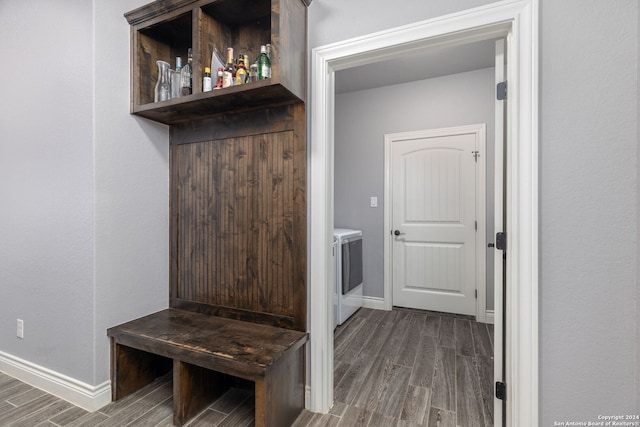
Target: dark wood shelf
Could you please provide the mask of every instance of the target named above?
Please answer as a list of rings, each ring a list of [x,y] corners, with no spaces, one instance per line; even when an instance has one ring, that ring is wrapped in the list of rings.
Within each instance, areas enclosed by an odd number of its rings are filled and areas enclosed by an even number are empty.
[[[134,107],[133,114],[166,124],[174,124],[187,120],[194,120],[211,117],[232,112],[239,112],[295,103],[303,101],[282,85],[270,79],[203,93],[198,93],[166,101],[150,103]]]
[[[306,6],[311,2],[303,0],[164,0],[153,2],[124,15],[132,26],[131,103],[131,113],[166,124],[173,124],[192,119],[200,119],[219,115],[273,107],[305,101],[306,89]],[[217,50],[221,55],[225,55],[227,47],[234,47],[236,54],[247,54],[253,61],[259,54],[259,46],[271,43],[271,55],[272,75],[270,79],[208,92],[202,92],[202,74],[205,66],[209,66],[213,50]],[[176,56],[181,56],[184,65],[189,47],[193,53],[193,95],[154,103],[154,89],[157,78],[157,60],[167,61],[173,66]],[[217,70],[212,70],[213,77]]]

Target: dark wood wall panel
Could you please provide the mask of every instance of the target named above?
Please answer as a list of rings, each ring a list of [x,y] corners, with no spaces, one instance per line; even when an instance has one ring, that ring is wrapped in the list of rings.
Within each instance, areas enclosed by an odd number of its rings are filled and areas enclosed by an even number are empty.
[[[174,145],[172,162],[174,170],[173,220],[175,241],[172,304],[177,301],[196,304],[191,308],[215,310],[216,314],[245,318],[247,313],[263,314],[264,319],[254,315],[252,320],[304,330],[306,321],[306,276],[304,259],[306,246],[305,165],[304,134],[301,139],[294,130]]]

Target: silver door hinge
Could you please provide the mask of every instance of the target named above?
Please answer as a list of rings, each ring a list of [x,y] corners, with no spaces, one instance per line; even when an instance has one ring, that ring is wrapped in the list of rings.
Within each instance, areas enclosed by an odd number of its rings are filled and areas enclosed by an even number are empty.
[[[507,82],[505,81],[497,84],[497,90],[496,92],[497,100],[506,100],[507,98]]]
[[[476,288],[475,293],[475,297],[477,300],[478,296],[478,292]]]
[[[478,223],[479,222],[475,221],[475,231],[477,231],[478,227]]]
[[[478,160],[479,155],[479,151],[472,151],[472,155],[474,158],[475,162],[479,161]]]

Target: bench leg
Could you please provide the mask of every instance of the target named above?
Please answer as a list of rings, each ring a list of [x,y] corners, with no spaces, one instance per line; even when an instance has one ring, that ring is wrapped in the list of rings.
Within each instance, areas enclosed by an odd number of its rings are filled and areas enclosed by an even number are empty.
[[[277,364],[269,369],[264,377],[255,380],[255,427],[278,427],[292,424],[304,408],[304,345],[294,352],[290,352],[279,360]]]
[[[229,387],[228,377],[223,374],[193,365],[174,359],[173,366],[173,383],[174,425],[182,426],[225,392]]]
[[[151,382],[156,378],[170,371],[171,369],[171,360],[139,350],[118,344],[111,338],[111,374],[112,400],[118,400],[138,390]]]

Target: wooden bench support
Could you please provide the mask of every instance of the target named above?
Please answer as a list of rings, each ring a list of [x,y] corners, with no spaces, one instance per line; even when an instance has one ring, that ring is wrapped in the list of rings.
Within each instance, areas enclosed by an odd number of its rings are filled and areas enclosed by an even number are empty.
[[[273,367],[268,374],[255,380],[255,427],[279,426],[291,426],[304,406],[304,363],[299,363],[304,360],[304,346],[294,352],[290,352],[278,361],[277,365]]]
[[[181,426],[200,412],[231,387],[227,376],[221,373],[203,368],[183,362],[179,360],[174,360],[173,367],[173,387],[174,421],[175,425]]]
[[[134,392],[150,383],[156,378],[165,374],[171,370],[172,366],[171,360],[160,356],[133,348],[117,344],[112,337],[111,342],[111,372],[112,400],[118,400]]]
[[[108,334],[111,338],[112,360],[112,398],[117,400],[137,390],[173,368],[174,425],[182,426],[225,392],[236,381],[248,380],[255,384],[255,427],[280,427],[292,424],[304,407],[304,370],[306,333],[174,309],[168,309],[109,329]]]

